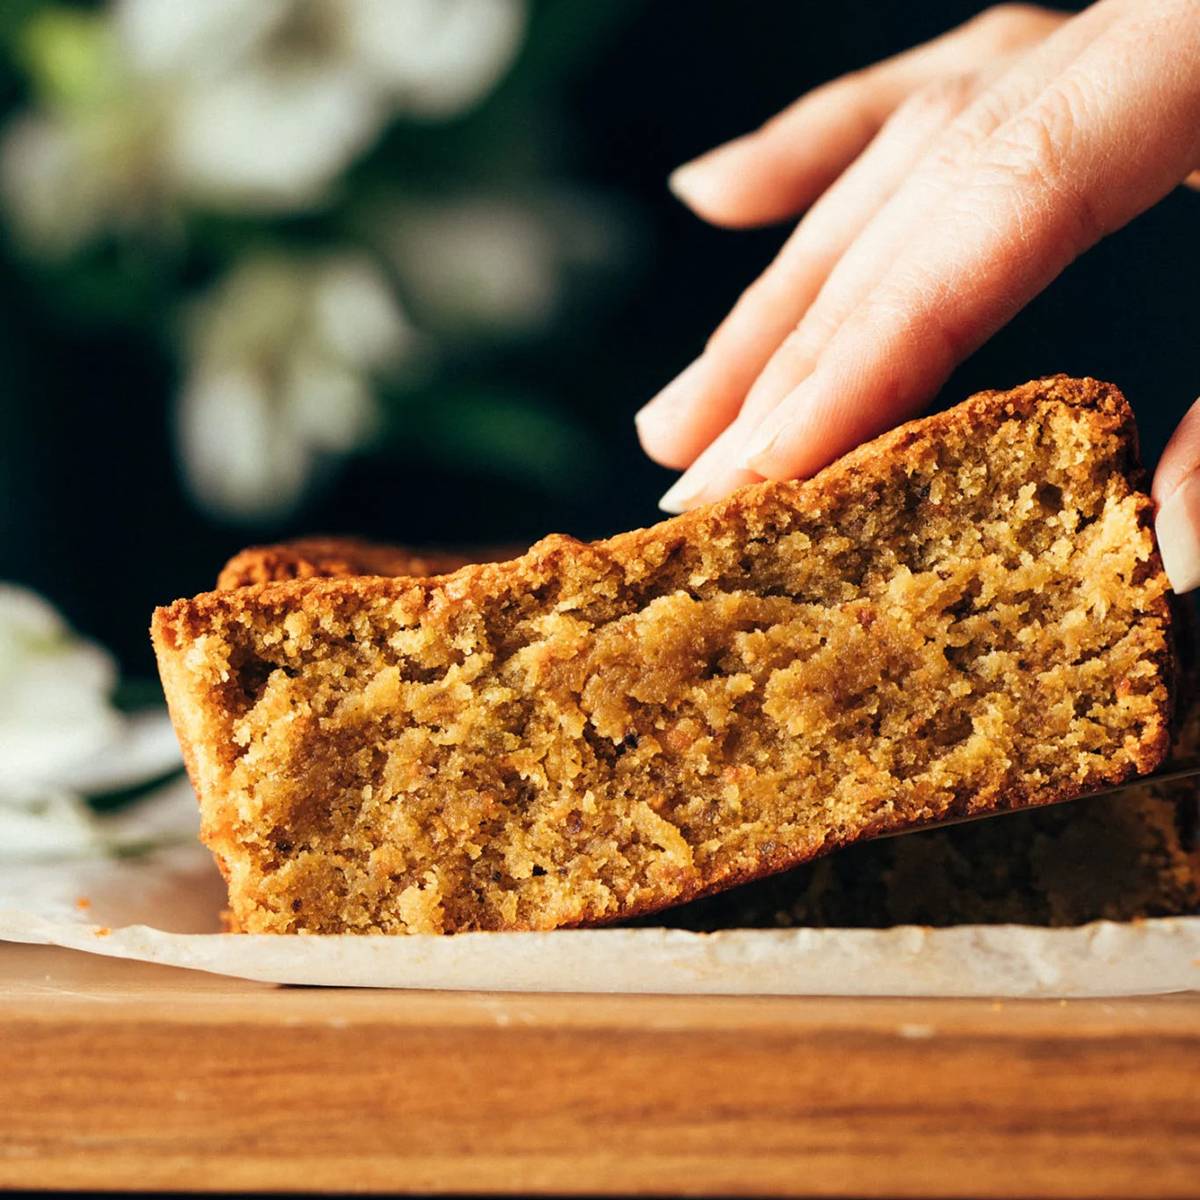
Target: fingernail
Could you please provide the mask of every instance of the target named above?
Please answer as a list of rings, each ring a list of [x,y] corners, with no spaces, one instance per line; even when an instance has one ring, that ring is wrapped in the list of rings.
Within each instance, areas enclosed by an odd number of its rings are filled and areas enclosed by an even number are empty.
[[[706,466],[696,473],[695,483],[688,480],[691,470],[677,482],[660,500],[660,507],[669,512],[676,513],[690,510],[708,503],[713,503],[741,488],[761,482],[761,477],[753,473],[726,466],[713,469]]]
[[[729,154],[736,154],[742,145],[742,139],[734,139],[676,168],[668,177],[668,188],[677,198],[690,207],[703,207],[707,200],[715,199],[711,194],[714,183],[720,184],[721,171],[714,177],[709,168],[723,159]]]
[[[769,477],[772,465],[770,460],[775,454],[781,440],[807,406],[805,398],[811,396],[809,385],[810,376],[791,390],[768,412],[759,425],[748,437],[736,460],[738,467]]]
[[[773,420],[776,413],[772,412],[747,441],[737,459],[737,464],[741,469],[762,473],[758,468],[758,464],[770,456],[781,434],[788,424],[787,420],[780,422]]]
[[[702,382],[705,357],[701,355],[687,367],[635,414],[634,420],[639,431],[645,432],[672,423],[681,407],[691,402]]]
[[[698,160],[681,165],[670,173],[667,180],[667,184],[670,191],[676,198],[687,204],[690,200],[695,180],[700,174],[697,168]]]
[[[1165,571],[1174,591],[1181,594],[1200,586],[1200,475],[1192,474],[1185,479],[1160,507],[1156,519],[1156,533]]]
[[[689,468],[659,500],[659,508],[670,514],[680,514],[691,508],[704,490],[706,477],[698,475]]]

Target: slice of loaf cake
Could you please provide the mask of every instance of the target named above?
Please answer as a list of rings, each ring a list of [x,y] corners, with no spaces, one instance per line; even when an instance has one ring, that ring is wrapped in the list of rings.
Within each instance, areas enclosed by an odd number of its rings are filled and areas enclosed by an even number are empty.
[[[638,923],[706,931],[726,928],[816,926],[882,927],[912,923],[935,926],[969,923],[1013,923],[1058,926],[1192,913],[1200,908],[1200,781],[1190,779],[1130,786],[1113,795],[1008,814],[1007,820],[976,822],[918,831],[908,837],[874,839],[781,873],[638,919]],[[373,545],[354,539],[306,539],[243,551],[222,571],[219,586],[245,586],[256,573],[280,571],[265,578],[305,578],[314,575],[419,574],[480,561],[498,561],[518,553],[495,548],[479,552],[416,551],[405,547]],[[1190,765],[1200,753],[1200,701],[1193,699],[1164,766],[1168,769]],[[1196,679],[1180,688],[1195,698]]]
[[[1060,377],[974,398],[863,446],[807,482],[757,484],[702,510],[596,544],[552,536],[511,562],[468,566],[444,578],[313,578],[216,591],[157,610],[152,631],[168,698],[203,812],[203,835],[227,876],[234,924],[245,931],[406,932],[542,928],[615,920],[664,907],[794,865],[855,841],[951,816],[1050,804],[1153,769],[1167,751],[1173,669],[1165,579],[1152,540],[1131,411],[1111,385]]]

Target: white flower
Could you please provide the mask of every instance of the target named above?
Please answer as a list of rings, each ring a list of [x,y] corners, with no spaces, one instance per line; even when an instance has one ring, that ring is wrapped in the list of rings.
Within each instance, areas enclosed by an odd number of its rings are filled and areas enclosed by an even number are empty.
[[[27,241],[56,253],[70,248],[94,234],[106,217],[97,189],[98,177],[84,161],[82,145],[60,124],[41,114],[24,114],[11,122],[0,145],[0,188]]]
[[[111,10],[115,35],[137,75],[164,78],[184,76],[219,76],[276,31],[294,5],[293,0],[202,0],[198,3],[169,0],[116,0]]]
[[[75,636],[55,610],[33,592],[12,585],[0,584],[0,802],[5,795],[24,795],[39,788],[55,785],[63,773],[96,754],[121,731],[120,717],[108,701],[117,676],[114,660],[100,647]]]
[[[50,791],[29,796],[20,804],[0,805],[0,862],[30,860],[71,858],[102,853],[106,846],[99,822],[83,800],[72,793]]]
[[[622,235],[608,213],[576,196],[551,193],[518,197],[478,195],[440,199],[435,205],[400,201],[373,217],[378,243],[401,277],[414,308],[425,321],[457,331],[522,334],[542,329],[562,304],[572,271],[610,268],[624,252]]]
[[[513,60],[526,24],[526,0],[210,0],[182,5],[178,0],[117,0],[113,12],[114,30],[132,66],[141,74],[174,79],[228,77],[246,65],[285,64],[340,72],[366,92],[387,101],[390,110],[434,117],[454,116],[478,101],[493,87]]]
[[[406,206],[397,212],[386,243],[398,271],[427,318],[454,326],[479,326],[520,331],[543,327],[557,305],[561,288],[554,243],[549,230],[529,209],[485,199],[471,199],[421,207]]]
[[[0,190],[24,237],[47,252],[69,251],[102,228],[165,220],[180,202],[241,211],[291,211],[323,203],[335,178],[376,139],[389,119],[398,114],[438,120],[462,112],[483,97],[510,66],[526,24],[523,0],[118,0],[106,18],[83,18],[71,22],[72,57],[81,64],[70,87],[49,107],[21,115],[10,124],[0,147]]]
[[[284,210],[319,202],[332,180],[377,137],[387,120],[397,113],[433,118],[450,117],[471,106],[490,90],[510,64],[524,27],[524,7],[518,0],[308,0],[260,5],[258,0],[223,0],[206,20],[190,19],[187,35],[163,35],[161,10],[177,11],[175,0],[124,0],[131,57],[189,80],[178,92],[169,130],[168,168],[179,192],[212,205]],[[215,60],[232,65],[222,73],[203,70]],[[239,7],[246,20],[235,33]]]
[[[10,584],[0,584],[0,859],[92,852],[106,843],[83,795],[122,789],[164,776],[180,763],[178,749],[164,711],[157,710],[129,718],[116,711],[109,700],[118,675],[112,658],[100,647],[74,634],[55,610],[33,592]]]
[[[150,225],[164,225],[171,217],[159,170],[161,137],[156,111],[137,104],[92,109],[69,121],[56,114],[35,110],[12,119],[0,139],[0,195],[22,237],[41,252],[58,255],[70,252],[105,229],[127,230]]]
[[[190,373],[180,401],[179,440],[186,476],[198,500],[222,516],[261,518],[285,513],[297,502],[316,470],[331,457],[348,452],[369,438],[378,419],[371,380],[415,351],[417,341],[391,291],[370,262],[347,254],[306,260],[263,255],[243,262],[195,309],[188,334]]]
[[[189,89],[177,97],[166,148],[167,170],[175,188],[195,203],[260,211],[286,211],[319,203],[333,178],[375,139],[384,114],[375,97],[345,70],[254,63],[203,88]]]
[[[335,32],[343,55],[396,103],[400,111],[431,118],[452,116],[470,107],[490,91],[510,64],[519,45],[525,24],[524,4],[508,0],[330,0],[329,12],[336,15]]]

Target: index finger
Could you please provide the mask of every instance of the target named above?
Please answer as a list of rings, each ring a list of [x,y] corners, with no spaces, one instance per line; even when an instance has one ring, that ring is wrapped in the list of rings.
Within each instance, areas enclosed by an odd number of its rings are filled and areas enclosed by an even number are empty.
[[[905,98],[930,82],[978,68],[1047,36],[1070,15],[1026,4],[999,4],[933,40],[816,88],[751,132],[724,144],[679,168],[671,177],[672,190],[702,218],[727,227],[749,227],[785,219],[806,209],[862,151]]]

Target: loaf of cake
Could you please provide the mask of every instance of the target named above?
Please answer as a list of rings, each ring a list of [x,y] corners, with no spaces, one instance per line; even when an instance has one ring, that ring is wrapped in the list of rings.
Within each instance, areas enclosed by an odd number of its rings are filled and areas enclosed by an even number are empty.
[[[477,929],[541,929],[627,919],[797,865],[858,841],[952,817],[1052,804],[1154,769],[1168,749],[1174,669],[1166,582],[1155,550],[1130,409],[1112,385],[1057,376],[1004,393],[983,393],[946,412],[909,424],[855,451],[808,481],[754,485],[704,509],[596,544],[553,535],[511,562],[471,565],[435,578],[344,576],[249,584],[178,601],[154,614],[153,635],[165,689],[202,810],[202,833],[227,878],[234,927],[251,932],[446,932]]]
[[[634,922],[695,930],[819,926],[880,928],[901,924],[937,925],[1010,923],[1069,927],[1103,919],[1118,921],[1192,913],[1200,909],[1200,782],[1188,779],[1131,785],[1116,794],[1008,814],[1005,820],[972,822],[918,831],[906,837],[874,839],[781,873],[638,919]],[[517,553],[500,549],[455,553],[373,545],[354,539],[306,539],[242,551],[221,573],[219,587],[242,586],[262,579],[365,574],[420,574],[435,562],[444,570],[472,561],[498,561]],[[1191,699],[1164,766],[1168,770],[1194,763],[1200,751],[1200,681],[1193,677],[1182,688]]]

